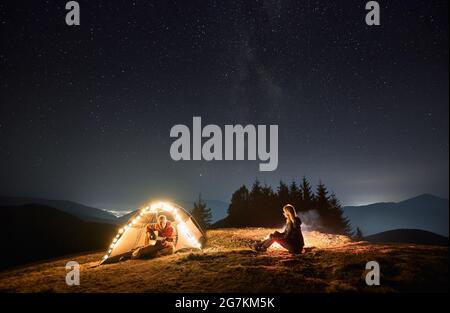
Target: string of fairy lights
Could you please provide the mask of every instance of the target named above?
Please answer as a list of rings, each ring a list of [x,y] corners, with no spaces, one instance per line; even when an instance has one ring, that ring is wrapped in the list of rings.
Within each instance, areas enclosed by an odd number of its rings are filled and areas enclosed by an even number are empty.
[[[149,206],[144,207],[137,216],[128,222],[124,227],[120,228],[117,234],[114,238],[107,252],[103,257],[103,261],[107,260],[121,237],[126,233],[126,231],[135,225],[147,214],[152,213],[156,213],[160,210],[169,213],[173,215],[177,224],[178,232],[184,234],[191,246],[196,248],[201,249],[201,245],[195,237],[191,233],[179,213],[179,209],[178,209],[169,203],[163,202],[159,202],[153,204]]]

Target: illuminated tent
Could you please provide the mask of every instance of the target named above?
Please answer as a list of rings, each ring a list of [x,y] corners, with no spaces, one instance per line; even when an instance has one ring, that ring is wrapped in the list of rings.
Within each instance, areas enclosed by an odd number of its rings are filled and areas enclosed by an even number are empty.
[[[146,226],[150,223],[156,223],[157,217],[161,214],[165,215],[175,228],[174,245],[174,250],[177,251],[185,249],[201,249],[202,245],[205,241],[205,235],[193,217],[181,207],[171,203],[159,202],[145,207],[134,214],[123,228],[120,229],[114,238],[107,252],[103,257],[101,264],[108,263],[117,262],[123,257],[131,255],[132,251],[140,247],[144,246],[146,231]]]

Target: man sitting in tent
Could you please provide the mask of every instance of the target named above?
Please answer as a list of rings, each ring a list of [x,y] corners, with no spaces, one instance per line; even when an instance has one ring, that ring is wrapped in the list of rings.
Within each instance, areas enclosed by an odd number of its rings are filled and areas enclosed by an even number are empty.
[[[170,221],[168,221],[166,215],[158,215],[158,223],[147,225],[145,241],[145,246],[138,249],[133,252],[132,257],[133,259],[138,258],[152,258],[158,255],[167,255],[173,253],[173,247],[175,230]],[[150,240],[155,240],[156,239],[156,244],[150,244]],[[157,237],[155,233],[155,232],[157,232]]]

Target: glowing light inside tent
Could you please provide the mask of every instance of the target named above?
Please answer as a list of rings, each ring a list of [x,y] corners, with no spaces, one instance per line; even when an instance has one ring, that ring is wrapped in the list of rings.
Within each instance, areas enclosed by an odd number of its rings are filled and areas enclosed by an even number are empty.
[[[108,259],[115,245],[123,234],[130,228],[137,223],[138,220],[144,215],[148,213],[156,213],[159,209],[173,214],[178,224],[178,228],[185,236],[190,244],[194,247],[201,249],[201,245],[196,239],[189,231],[184,221],[182,221],[182,217],[178,214],[178,210],[169,203],[162,202],[158,202],[145,207],[141,210],[140,214],[129,223],[119,230],[112,243],[106,255],[103,256],[103,260]]]
[[[271,248],[276,250],[283,249],[283,248],[278,242],[274,242],[271,247]]]

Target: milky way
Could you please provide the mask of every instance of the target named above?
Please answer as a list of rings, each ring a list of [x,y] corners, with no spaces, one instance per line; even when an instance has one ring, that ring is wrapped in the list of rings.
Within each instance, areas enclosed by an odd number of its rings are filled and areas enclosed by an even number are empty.
[[[229,201],[233,190],[256,179],[274,185],[281,179],[288,181],[307,175],[315,184],[321,179],[346,204],[400,199],[426,192],[448,197],[448,1],[381,1],[381,26],[370,27],[365,24],[365,1],[184,1],[124,1],[81,1],[81,26],[70,27],[65,24],[65,1],[4,1],[0,4],[2,44],[0,50],[0,194],[65,199],[117,207],[134,205],[154,195],[192,200],[201,192],[205,198]],[[255,164],[244,161],[207,162],[203,161],[175,162],[170,158],[170,129],[174,124],[189,124],[193,116],[200,116],[212,124],[279,124],[279,164],[276,172],[262,173]]]

